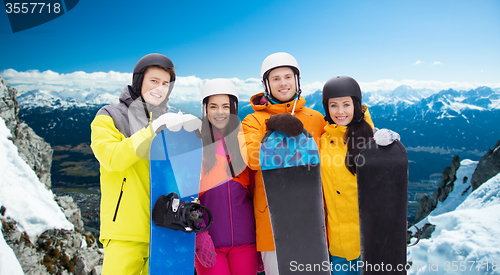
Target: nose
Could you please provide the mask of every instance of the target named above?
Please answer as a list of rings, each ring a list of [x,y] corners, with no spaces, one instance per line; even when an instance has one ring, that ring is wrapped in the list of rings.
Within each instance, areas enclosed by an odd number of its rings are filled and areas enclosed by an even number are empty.
[[[160,92],[164,92],[168,90],[168,87],[164,85],[159,85],[154,88],[155,89]]]

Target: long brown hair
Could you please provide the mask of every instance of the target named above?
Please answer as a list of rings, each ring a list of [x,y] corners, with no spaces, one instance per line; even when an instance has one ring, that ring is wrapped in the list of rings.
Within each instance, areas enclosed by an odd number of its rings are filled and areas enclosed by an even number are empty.
[[[229,122],[224,132],[222,132],[212,125],[208,119],[207,109],[208,103],[210,97],[206,97],[203,101],[202,129],[201,133],[203,146],[203,164],[204,173],[207,174],[215,165],[217,160],[215,156],[215,142],[219,140],[217,133],[218,133],[223,137],[222,141],[226,151],[226,157],[228,161],[228,165],[227,174],[233,177],[237,177],[246,167],[246,164],[243,160],[240,150],[238,135],[240,128],[240,123],[238,117],[238,101],[236,97],[231,95],[228,95],[230,103],[230,115]],[[230,161],[229,160],[229,155],[231,156]]]

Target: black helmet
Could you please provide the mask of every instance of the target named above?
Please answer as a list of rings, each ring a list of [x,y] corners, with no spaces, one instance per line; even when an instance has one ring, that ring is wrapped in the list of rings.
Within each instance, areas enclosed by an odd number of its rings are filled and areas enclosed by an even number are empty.
[[[171,70],[169,71],[171,79],[170,80],[169,92],[167,93],[167,99],[173,88],[175,80],[175,72],[173,62],[169,58],[164,55],[155,53],[151,53],[141,58],[137,63],[134,69],[133,74],[132,88],[135,93],[139,96],[141,95],[141,89],[144,76],[144,73],[148,67],[156,65],[156,66],[160,66]]]
[[[360,113],[362,96],[360,88],[358,83],[353,78],[346,76],[338,76],[330,79],[325,83],[323,88],[322,95],[322,99],[323,105],[325,112],[325,120],[332,124],[334,123],[330,116],[329,111],[328,100],[331,98],[345,97],[349,96],[353,98],[355,112],[357,108]]]

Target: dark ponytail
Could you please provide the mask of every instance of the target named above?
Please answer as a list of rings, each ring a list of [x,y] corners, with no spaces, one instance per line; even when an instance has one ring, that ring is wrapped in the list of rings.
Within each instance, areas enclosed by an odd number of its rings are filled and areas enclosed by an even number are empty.
[[[345,165],[348,170],[354,175],[356,174],[356,166],[357,156],[366,143],[368,143],[373,136],[373,130],[371,126],[364,120],[364,112],[362,108],[360,100],[356,97],[352,96],[354,107],[354,111],[353,120],[347,126],[347,130],[345,134],[344,139],[347,145],[347,151],[345,159]]]

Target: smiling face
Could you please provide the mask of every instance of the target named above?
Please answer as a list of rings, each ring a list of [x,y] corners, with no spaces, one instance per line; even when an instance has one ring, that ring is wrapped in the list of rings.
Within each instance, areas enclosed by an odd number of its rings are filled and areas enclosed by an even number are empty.
[[[328,103],[329,113],[331,118],[337,125],[342,126],[346,126],[352,121],[354,113],[354,106],[353,101],[351,97],[340,97],[338,98],[329,98]]]
[[[295,77],[294,73],[292,69],[288,67],[280,67],[282,68],[277,68],[273,70],[269,73],[268,79],[269,83],[269,87],[273,96],[280,101],[285,102],[291,100],[294,96],[296,92],[296,84]]]
[[[224,132],[224,130],[227,126],[229,122],[230,118],[230,103],[229,96],[224,94],[214,95],[210,96],[208,101],[207,108],[207,113],[208,119],[212,125],[218,129],[222,132]]]
[[[157,106],[163,102],[167,97],[169,89],[170,83],[170,74],[164,70],[160,68],[156,67],[150,67],[145,72],[141,88],[141,94],[145,101],[150,104]]]

